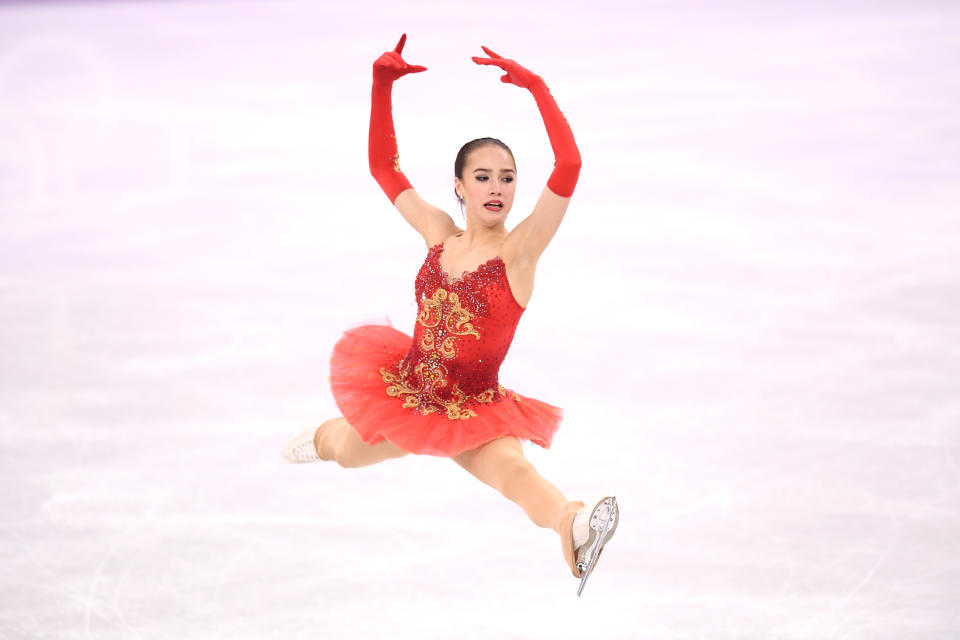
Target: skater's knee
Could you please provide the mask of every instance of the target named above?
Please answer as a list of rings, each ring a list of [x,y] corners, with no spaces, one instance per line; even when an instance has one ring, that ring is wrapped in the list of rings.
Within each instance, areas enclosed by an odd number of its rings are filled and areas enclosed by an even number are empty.
[[[529,465],[523,455],[522,449],[516,438],[505,437],[487,443],[476,448],[465,452],[454,458],[456,462],[474,476],[502,493],[504,488],[510,481],[512,477],[522,473],[523,469]]]
[[[509,497],[519,490],[521,491],[540,476],[533,465],[524,458],[507,460],[502,464],[500,489],[503,494]]]
[[[319,428],[325,430],[336,430],[341,429],[350,424],[347,421],[344,417],[337,417],[326,420],[322,423]]]
[[[481,456],[475,463],[477,475],[504,495],[513,493],[512,489],[525,484],[537,473],[533,465],[522,456],[510,451],[502,450],[493,455]]]
[[[315,443],[318,454],[322,459],[334,461],[342,467],[350,467],[355,466],[349,453],[348,441],[351,435],[349,432],[352,428],[344,418],[338,417],[326,421],[319,426],[315,438]]]
[[[409,452],[401,449],[396,445],[386,440],[373,444],[366,443],[356,430],[344,420],[336,437],[336,454],[334,459],[342,468],[357,468],[367,466],[391,459],[407,456]]]

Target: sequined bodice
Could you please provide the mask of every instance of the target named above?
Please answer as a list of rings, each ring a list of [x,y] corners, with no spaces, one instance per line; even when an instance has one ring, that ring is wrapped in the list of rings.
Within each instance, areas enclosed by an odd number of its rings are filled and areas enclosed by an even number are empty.
[[[463,419],[476,415],[473,408],[480,404],[498,401],[508,392],[498,383],[498,372],[508,350],[524,308],[517,303],[508,283],[503,260],[497,256],[459,278],[450,278],[440,266],[438,259],[444,245],[438,244],[431,248],[416,277],[415,292],[419,307],[410,350],[400,363],[397,373],[382,370],[389,394],[404,398],[404,406],[417,409],[422,413],[445,412],[448,418]]]

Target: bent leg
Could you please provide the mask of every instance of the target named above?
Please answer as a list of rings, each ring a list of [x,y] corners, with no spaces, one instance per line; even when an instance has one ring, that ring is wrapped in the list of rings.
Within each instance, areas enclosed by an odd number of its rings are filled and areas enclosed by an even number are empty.
[[[314,444],[320,459],[336,462],[347,469],[372,465],[385,460],[402,457],[410,453],[388,441],[384,441],[375,445],[371,445],[364,442],[354,427],[348,423],[345,418],[341,417],[326,421],[317,429],[314,438]]]
[[[563,529],[568,519],[572,522],[570,515],[583,503],[569,501],[556,487],[540,475],[534,466],[525,457],[520,443],[517,438],[509,436],[494,440],[453,458],[456,462],[477,478],[520,506],[531,520],[539,527],[554,529],[563,536]]]

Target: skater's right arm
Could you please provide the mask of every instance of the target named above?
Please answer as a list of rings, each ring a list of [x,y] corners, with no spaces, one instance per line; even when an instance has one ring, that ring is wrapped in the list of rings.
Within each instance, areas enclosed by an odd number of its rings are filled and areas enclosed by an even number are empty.
[[[451,217],[440,209],[424,201],[412,187],[400,168],[398,151],[392,116],[391,94],[393,82],[405,74],[425,71],[426,67],[408,64],[400,57],[407,37],[404,33],[393,51],[385,52],[374,62],[370,125],[368,147],[370,171],[386,195],[403,216],[424,238],[428,247],[439,242],[458,230]]]

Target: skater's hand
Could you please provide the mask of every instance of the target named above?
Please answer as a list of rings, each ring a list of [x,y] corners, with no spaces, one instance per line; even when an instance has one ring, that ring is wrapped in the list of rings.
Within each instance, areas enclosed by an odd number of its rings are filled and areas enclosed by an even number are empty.
[[[491,57],[487,58],[475,57],[470,58],[476,63],[482,65],[495,65],[508,72],[501,77],[501,81],[505,83],[511,83],[526,89],[530,89],[534,84],[543,82],[542,78],[531,71],[525,68],[512,59],[506,59],[484,46],[480,47]]]
[[[381,83],[391,83],[397,79],[409,73],[417,73],[427,70],[427,67],[416,65],[409,65],[402,59],[401,54],[407,37],[404,33],[400,39],[394,50],[383,53],[373,64],[373,76],[375,81]]]

